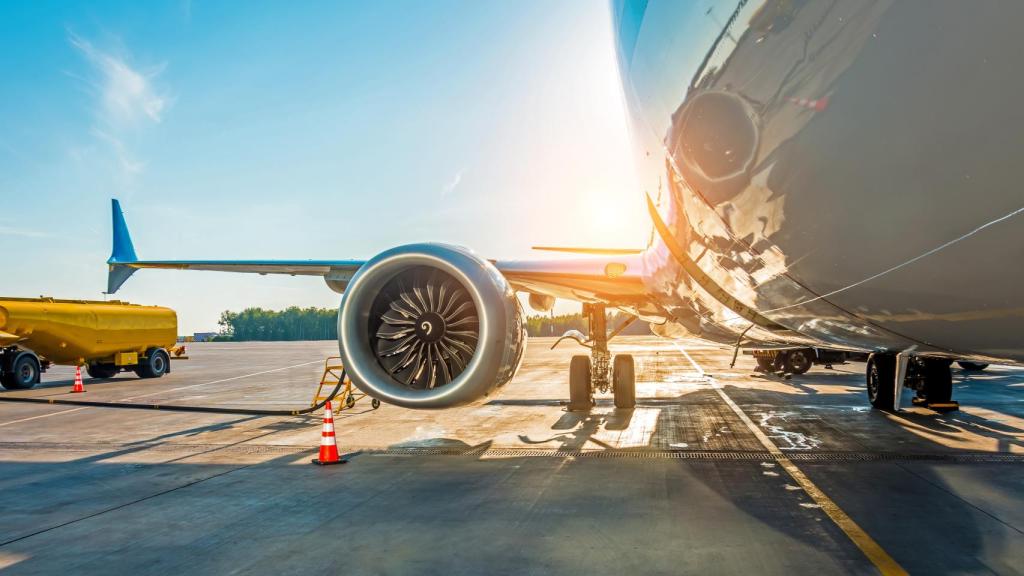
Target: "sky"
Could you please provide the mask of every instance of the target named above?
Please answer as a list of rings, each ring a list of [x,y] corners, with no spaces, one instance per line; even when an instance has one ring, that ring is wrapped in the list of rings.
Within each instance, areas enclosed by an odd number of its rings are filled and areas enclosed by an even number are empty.
[[[103,299],[110,244],[110,198],[120,198],[140,259],[366,259],[389,247],[410,242],[437,241],[465,245],[487,258],[543,258],[532,245],[643,247],[649,232],[635,176],[607,4],[593,0],[497,0],[370,2],[41,2],[3,2],[0,11],[0,234],[7,257],[0,296]],[[132,277],[114,297],[132,302],[170,306],[178,312],[180,333],[215,330],[221,311],[248,307],[337,306],[341,298],[320,279],[203,272],[143,270]]]

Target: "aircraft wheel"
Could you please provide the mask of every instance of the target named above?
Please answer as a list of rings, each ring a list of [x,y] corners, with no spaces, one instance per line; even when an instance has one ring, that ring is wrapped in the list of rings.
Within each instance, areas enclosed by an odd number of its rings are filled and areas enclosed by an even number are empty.
[[[573,411],[585,411],[590,409],[592,405],[591,372],[591,361],[589,356],[583,355],[574,355],[570,362],[569,378],[570,382],[570,398],[568,410]]]
[[[965,361],[958,361],[958,363],[963,370],[968,371],[983,371],[990,365],[986,363],[980,363]]]
[[[926,360],[924,369],[925,383],[925,395],[928,402],[937,402],[941,403],[950,402],[952,395],[952,378],[950,364],[945,361],[940,359]]]
[[[807,372],[813,364],[813,352],[809,349],[799,349],[790,351],[785,355],[784,368],[786,372],[799,375]]]
[[[621,355],[616,355],[613,360],[613,383],[614,401],[616,408],[623,409],[630,409],[634,408],[636,403],[635,384],[635,366],[633,356],[626,354]]]
[[[380,407],[381,403],[379,399],[375,398],[371,400],[371,407],[374,411]]]
[[[891,410],[894,405],[896,363],[895,355],[883,353],[871,353],[868,358],[866,372],[867,388],[869,401],[874,408],[879,409]]]

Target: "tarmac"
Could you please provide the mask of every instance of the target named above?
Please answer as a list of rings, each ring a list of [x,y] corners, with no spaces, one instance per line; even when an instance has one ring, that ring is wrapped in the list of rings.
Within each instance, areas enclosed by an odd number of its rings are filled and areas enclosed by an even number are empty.
[[[335,417],[338,442],[349,463],[321,468],[310,464],[320,440],[320,416],[265,417],[0,402],[0,570],[6,573],[259,574],[861,574],[887,573],[938,574],[1024,574],[1024,370],[995,366],[976,374],[954,369],[954,394],[962,410],[944,414],[911,405],[908,390],[899,414],[870,410],[864,389],[863,362],[814,369],[788,379],[754,372],[754,359],[741,355],[731,370],[732,350],[644,337],[618,337],[612,351],[636,355],[638,406],[618,411],[605,393],[589,413],[567,413],[569,357],[585,350],[569,342],[549,351],[553,339],[531,339],[521,371],[508,386],[476,405],[440,411],[413,411],[386,405],[372,411],[368,397]],[[86,394],[70,394],[73,369],[55,366],[33,391],[0,391],[0,395],[249,408],[308,407],[327,356],[338,352],[336,342],[284,343],[195,343],[165,378],[143,381],[128,373],[109,380],[85,380]]]

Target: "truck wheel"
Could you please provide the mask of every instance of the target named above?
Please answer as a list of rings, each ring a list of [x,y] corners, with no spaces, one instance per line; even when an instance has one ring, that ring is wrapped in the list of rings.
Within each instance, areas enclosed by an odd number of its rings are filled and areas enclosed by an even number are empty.
[[[119,371],[118,367],[112,364],[102,364],[96,363],[87,365],[86,368],[87,373],[91,378],[98,379],[108,379],[114,377]]]
[[[571,358],[569,374],[570,386],[570,399],[568,407],[568,411],[585,411],[590,410],[592,403],[591,378],[591,364],[590,357],[585,355],[576,355]]]
[[[616,408],[623,409],[630,409],[634,408],[636,403],[635,382],[635,368],[633,356],[626,354],[622,354],[614,356],[613,363],[613,383],[614,401]]]
[[[894,407],[896,359],[894,354],[872,353],[868,358],[866,372],[867,388],[869,401],[874,408],[890,410]]]
[[[148,350],[146,357],[141,360],[136,371],[140,378],[159,378],[169,371],[169,357],[166,351],[162,347]]]
[[[32,388],[39,382],[40,372],[40,367],[38,359],[32,353],[26,352],[21,352],[11,364],[10,371],[4,374],[2,380],[3,386],[8,389],[28,389]]]
[[[784,366],[785,371],[790,373],[799,375],[807,372],[811,367],[813,363],[812,351],[809,349],[799,349],[790,351],[785,355]]]
[[[773,358],[762,356],[755,357],[759,369],[764,372],[768,372],[773,371],[775,362]]]

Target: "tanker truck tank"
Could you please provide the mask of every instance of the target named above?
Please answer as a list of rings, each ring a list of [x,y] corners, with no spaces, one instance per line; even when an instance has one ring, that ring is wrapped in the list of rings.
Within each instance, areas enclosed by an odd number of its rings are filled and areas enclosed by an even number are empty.
[[[175,347],[177,331],[177,317],[174,311],[166,307],[137,305],[116,301],[61,300],[46,297],[37,299],[19,298],[0,298],[0,382],[7,389],[30,388],[39,382],[40,374],[51,364],[84,365],[91,377],[108,379],[123,370],[130,370],[145,378],[159,377],[170,371],[171,354],[181,355],[183,349]]]

